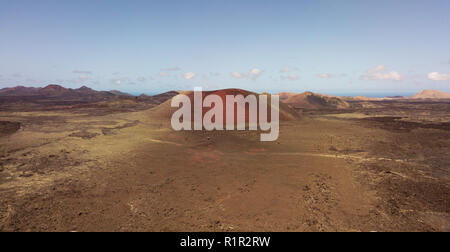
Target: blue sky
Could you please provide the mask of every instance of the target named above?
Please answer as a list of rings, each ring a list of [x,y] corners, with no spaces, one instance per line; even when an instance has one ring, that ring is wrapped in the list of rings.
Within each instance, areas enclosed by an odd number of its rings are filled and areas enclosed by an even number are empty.
[[[187,90],[199,85],[207,89],[235,87],[256,91],[289,91],[300,92],[308,90],[332,94],[349,94],[380,95],[409,94],[425,89],[438,89],[450,92],[450,0],[419,0],[366,1],[362,0],[298,1],[195,0],[175,1],[99,1],[44,1],[0,0],[0,87],[20,85],[31,86],[43,86],[53,83],[75,88],[84,85],[100,90],[116,89],[129,92],[151,94],[169,90]]]

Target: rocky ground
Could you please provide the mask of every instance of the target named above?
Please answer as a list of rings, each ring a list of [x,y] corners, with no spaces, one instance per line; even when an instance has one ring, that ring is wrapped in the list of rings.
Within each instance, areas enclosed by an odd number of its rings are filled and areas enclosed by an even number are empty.
[[[281,123],[280,138],[275,142],[259,142],[259,132],[173,132],[168,121],[155,116],[154,108],[127,103],[75,106],[70,108],[37,110],[21,109],[19,104],[12,110],[0,110],[0,231],[450,231],[450,157],[449,104],[436,102],[411,103],[403,102],[365,102],[348,110],[320,111],[303,111],[302,120]]]

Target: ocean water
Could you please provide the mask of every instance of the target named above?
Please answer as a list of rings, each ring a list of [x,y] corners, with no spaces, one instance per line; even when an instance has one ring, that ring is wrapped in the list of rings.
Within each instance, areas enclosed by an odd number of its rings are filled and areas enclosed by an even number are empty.
[[[403,96],[408,97],[413,95],[417,93],[417,92],[371,92],[362,92],[358,93],[354,92],[349,93],[331,92],[332,93],[327,93],[325,94],[340,96],[353,96],[351,97],[358,96],[363,96],[371,98],[381,98],[395,96]]]

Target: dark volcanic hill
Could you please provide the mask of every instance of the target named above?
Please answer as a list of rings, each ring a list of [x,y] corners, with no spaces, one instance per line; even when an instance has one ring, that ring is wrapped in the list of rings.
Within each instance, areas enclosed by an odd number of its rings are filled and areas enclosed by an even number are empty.
[[[83,86],[77,89],[66,88],[59,85],[52,84],[42,88],[18,86],[16,87],[0,89],[0,103],[5,104],[17,102],[21,103],[46,104],[54,104],[65,105],[83,103],[91,103],[107,101],[128,101],[135,103],[158,105],[178,94],[176,91],[172,91],[152,96],[142,95],[137,97],[130,94],[115,90],[109,91],[97,91],[85,86]]]
[[[115,97],[120,95],[115,94],[107,91],[96,91],[85,86],[80,88],[76,89],[65,88],[59,85],[52,84],[43,88],[27,87],[19,86],[17,87],[0,89],[0,97],[22,97],[30,99],[31,98],[55,98],[73,100],[73,99],[90,100],[102,100]]]
[[[165,102],[166,101],[179,94],[179,92],[175,91],[170,91],[168,92],[167,92],[152,96],[150,96],[143,94],[138,97],[138,100],[142,100],[143,101],[152,103],[156,104],[160,104]]]
[[[126,93],[116,90],[112,90],[108,91],[108,92],[118,96],[124,96],[133,97],[133,95]]]
[[[28,96],[37,95],[38,93],[38,88],[30,87],[18,86],[16,87],[6,88],[0,89],[0,96]]]

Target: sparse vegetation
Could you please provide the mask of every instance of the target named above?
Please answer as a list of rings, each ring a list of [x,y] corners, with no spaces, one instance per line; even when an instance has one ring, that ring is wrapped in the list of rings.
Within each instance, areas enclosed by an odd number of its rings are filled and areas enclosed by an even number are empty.
[[[47,104],[44,110],[27,112],[1,111],[0,115],[2,123],[0,144],[0,206],[0,231],[7,231],[284,231],[449,231],[449,208],[448,204],[450,141],[448,102],[430,101],[351,101],[351,109],[313,109],[302,113],[297,120],[282,120],[280,127],[280,138],[274,143],[260,143],[258,132],[237,131],[231,132],[175,132],[170,129],[170,109],[166,103],[154,108],[141,109],[140,102],[126,102],[127,110],[117,110],[117,100],[101,101],[101,110],[96,102],[59,109],[59,105]]]

